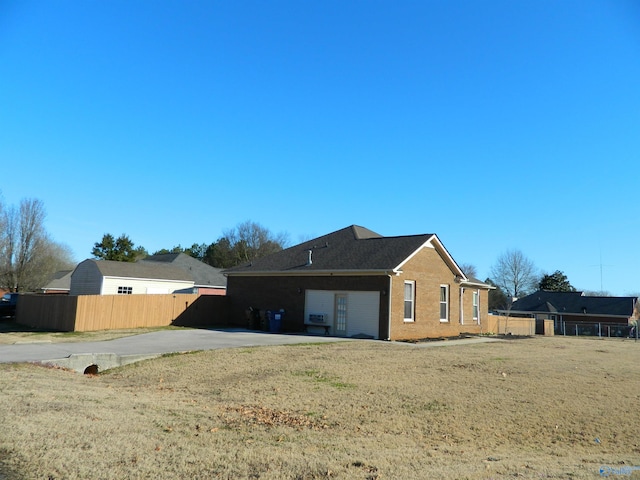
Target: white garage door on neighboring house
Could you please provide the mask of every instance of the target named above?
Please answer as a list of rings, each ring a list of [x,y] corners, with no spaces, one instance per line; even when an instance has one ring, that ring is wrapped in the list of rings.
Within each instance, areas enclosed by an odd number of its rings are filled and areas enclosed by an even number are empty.
[[[335,335],[351,337],[360,335],[378,338],[379,328],[379,292],[355,291],[339,291],[307,290],[305,298],[305,321],[312,315],[324,314],[328,317],[327,323],[331,325],[331,333]]]

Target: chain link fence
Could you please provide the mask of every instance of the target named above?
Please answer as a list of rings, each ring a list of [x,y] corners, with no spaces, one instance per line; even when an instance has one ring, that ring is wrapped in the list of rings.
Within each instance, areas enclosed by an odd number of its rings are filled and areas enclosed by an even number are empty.
[[[576,336],[593,336],[611,338],[631,338],[638,339],[638,328],[625,324],[599,323],[567,322],[563,321],[556,324],[555,335]]]

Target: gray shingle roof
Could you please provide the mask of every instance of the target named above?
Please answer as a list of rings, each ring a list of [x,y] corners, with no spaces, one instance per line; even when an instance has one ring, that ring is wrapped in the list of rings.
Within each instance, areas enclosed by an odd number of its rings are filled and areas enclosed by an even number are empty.
[[[93,260],[103,276],[110,277],[142,278],[147,279],[154,279],[184,281],[194,281],[193,276],[182,268],[156,262],[142,263],[144,262],[126,262],[102,260]]]
[[[43,290],[70,290],[71,276],[73,270],[64,270],[55,272],[49,282],[43,288]]]
[[[144,264],[148,263],[152,264],[169,265],[183,269],[191,274],[197,287],[213,287],[226,288],[227,279],[222,273],[222,269],[216,268],[202,262],[195,258],[183,253],[168,253],[149,256],[146,257],[138,263]]]
[[[228,275],[241,274],[286,272],[293,273],[378,271],[389,271],[398,267],[423,245],[433,238],[435,234],[426,234],[405,236],[385,237],[363,227],[353,225],[345,228],[252,261],[225,271]]]
[[[599,315],[630,317],[633,315],[636,297],[602,297],[586,296],[581,292],[553,292],[541,290],[514,302],[511,309],[512,312],[527,312]]]

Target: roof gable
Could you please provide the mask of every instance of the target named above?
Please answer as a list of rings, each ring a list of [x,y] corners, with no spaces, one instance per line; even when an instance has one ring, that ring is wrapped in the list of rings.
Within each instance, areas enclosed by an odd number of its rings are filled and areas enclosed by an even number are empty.
[[[432,246],[441,250],[450,261],[450,266],[456,274],[464,275],[434,234],[429,234],[389,237],[384,237],[363,227],[353,225],[342,229],[233,268],[224,271],[227,275],[244,274],[267,274],[271,273],[312,274],[348,272],[375,272],[379,273],[397,271],[409,259],[425,246]]]

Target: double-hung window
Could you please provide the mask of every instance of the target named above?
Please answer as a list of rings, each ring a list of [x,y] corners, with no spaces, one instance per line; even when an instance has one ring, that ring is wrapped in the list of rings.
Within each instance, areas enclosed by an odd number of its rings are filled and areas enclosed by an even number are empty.
[[[440,322],[449,322],[449,285],[440,285],[440,300],[439,304],[440,308]]]
[[[415,319],[415,281],[404,281],[404,322],[413,322]]]
[[[478,321],[479,317],[479,292],[474,290],[473,295],[473,319]]]

